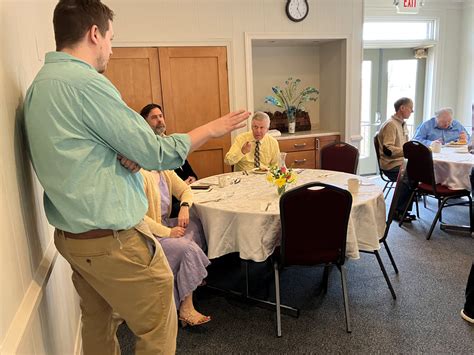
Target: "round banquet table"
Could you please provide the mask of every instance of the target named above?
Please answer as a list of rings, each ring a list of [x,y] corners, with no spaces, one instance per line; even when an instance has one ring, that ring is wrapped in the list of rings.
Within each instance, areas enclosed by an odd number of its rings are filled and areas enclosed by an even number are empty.
[[[433,153],[433,161],[435,176],[435,181],[439,184],[445,185],[454,190],[461,189],[471,190],[470,176],[471,170],[474,166],[474,155],[470,154],[466,146],[452,147],[446,147],[448,146],[442,148],[440,153]]]
[[[194,190],[194,209],[201,220],[206,237],[208,248],[208,257],[212,259],[234,252],[239,252],[241,259],[259,262],[266,260],[280,243],[281,229],[279,214],[279,199],[276,186],[267,182],[265,174],[235,172],[213,176],[200,180],[194,184],[210,184],[212,188],[208,191]],[[350,174],[325,170],[297,169],[298,177],[296,183],[288,185],[287,190],[307,183],[316,181],[326,183],[347,189],[347,179],[355,177],[362,179],[358,194],[353,194],[353,203],[349,220],[346,251],[346,256],[355,259],[359,259],[359,250],[380,250],[379,238],[383,235],[385,228],[386,208],[382,188],[365,178]],[[222,188],[218,186],[218,176],[227,175],[229,184]],[[318,226],[308,226],[308,233],[316,233]]]

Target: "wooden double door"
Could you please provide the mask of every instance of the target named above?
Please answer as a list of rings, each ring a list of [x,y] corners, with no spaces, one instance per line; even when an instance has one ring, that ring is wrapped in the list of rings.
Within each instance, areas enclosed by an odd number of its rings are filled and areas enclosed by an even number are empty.
[[[162,105],[167,127],[167,134],[188,132],[193,129],[229,112],[228,77],[226,47],[161,47],[159,48],[114,48],[112,57],[105,74],[118,89],[121,93],[123,99],[130,107],[138,112],[146,105],[153,102]],[[223,159],[231,144],[231,138],[229,134],[218,139],[213,139],[191,154],[188,159],[199,178],[230,171],[230,167],[224,164]]]

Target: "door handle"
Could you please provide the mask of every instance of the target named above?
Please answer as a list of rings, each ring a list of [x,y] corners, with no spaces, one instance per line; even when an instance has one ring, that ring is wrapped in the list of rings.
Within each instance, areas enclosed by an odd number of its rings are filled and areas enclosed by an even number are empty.
[[[306,145],[306,143],[303,143],[299,144],[294,144],[294,148],[304,148]]]
[[[381,123],[381,113],[379,112],[375,112],[375,118],[374,125],[379,126]]]
[[[296,164],[302,164],[306,162],[308,160],[306,159],[295,159],[294,162]]]

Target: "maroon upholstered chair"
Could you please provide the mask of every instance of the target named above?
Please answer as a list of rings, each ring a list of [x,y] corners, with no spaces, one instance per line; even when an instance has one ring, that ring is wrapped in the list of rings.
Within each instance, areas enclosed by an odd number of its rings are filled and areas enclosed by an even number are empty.
[[[385,198],[387,198],[388,194],[389,194],[391,189],[394,188],[395,181],[392,181],[389,177],[384,174],[380,166],[380,144],[378,138],[378,133],[376,133],[374,137],[374,146],[376,154],[377,161],[379,173],[381,178],[385,183],[385,185],[383,189],[383,191],[385,194]]]
[[[417,141],[409,141],[403,145],[404,156],[408,160],[406,170],[409,178],[416,183],[409,200],[413,199],[416,193],[433,196],[438,200],[438,209],[429,231],[426,237],[429,240],[440,216],[443,208],[458,205],[464,205],[466,202],[458,203],[446,203],[452,199],[458,199],[463,197],[467,197],[469,201],[469,212],[471,227],[472,225],[472,199],[468,190],[452,190],[448,187],[444,185],[435,182],[432,152],[424,145]],[[408,207],[404,211],[405,216]],[[404,221],[402,217],[400,224]]]
[[[280,200],[280,212],[282,231],[280,253],[275,253],[274,262],[277,321],[277,336],[281,336],[280,292],[279,283],[279,271],[285,267],[293,265],[308,266],[325,266],[336,265],[340,272],[343,292],[347,332],[351,332],[348,295],[346,281],[345,258],[347,229],[352,203],[352,196],[348,191],[337,187],[321,183],[313,182],[293,189],[283,194]],[[309,229],[308,223],[314,227]]]
[[[358,149],[351,145],[347,143],[343,142],[337,142],[324,146],[321,150],[321,169],[337,171],[349,173],[356,174],[358,165],[359,157],[359,153]]]
[[[390,206],[389,212],[387,217],[385,230],[383,236],[380,238],[379,243],[383,244],[385,248],[394,269],[396,274],[400,273],[399,272],[394,259],[389,248],[387,241],[388,234],[395,215],[397,205],[400,195],[400,190],[402,187],[402,180],[405,173],[405,168],[403,164],[400,168],[399,173],[397,179],[394,183],[396,183],[395,188]],[[360,252],[373,254],[376,256],[377,260],[387,284],[393,298],[396,299],[396,295],[381,258],[378,250],[360,250]]]

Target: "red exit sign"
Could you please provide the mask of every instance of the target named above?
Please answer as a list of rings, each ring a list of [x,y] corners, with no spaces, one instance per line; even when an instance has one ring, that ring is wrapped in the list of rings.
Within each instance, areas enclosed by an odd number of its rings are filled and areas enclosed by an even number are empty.
[[[422,0],[396,0],[395,3],[397,7],[397,11],[398,13],[411,14],[416,14],[419,12],[419,8],[424,5]]]

